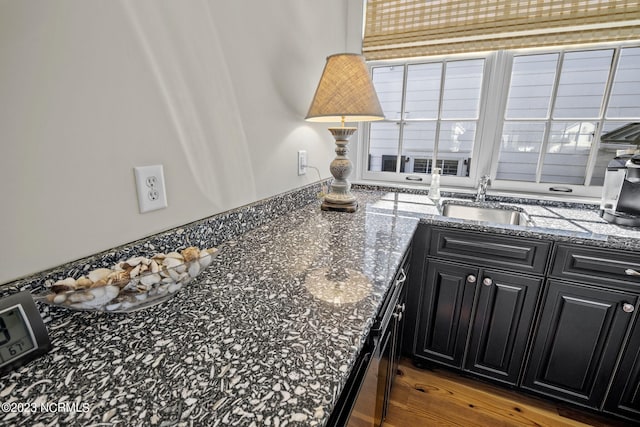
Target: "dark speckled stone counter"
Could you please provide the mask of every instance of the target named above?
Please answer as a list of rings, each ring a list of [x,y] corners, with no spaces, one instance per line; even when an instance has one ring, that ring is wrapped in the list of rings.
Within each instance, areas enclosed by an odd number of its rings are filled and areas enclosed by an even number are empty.
[[[640,252],[640,228],[623,227],[608,223],[600,217],[599,212],[595,205],[569,205],[560,207],[539,205],[519,202],[503,203],[497,202],[479,203],[451,198],[441,200],[437,206],[426,195],[410,195],[412,202],[423,206],[421,210],[425,214],[422,218],[421,222],[438,226],[524,237],[531,237],[548,240],[586,245],[604,248],[629,250]],[[517,210],[526,214],[533,224],[529,225],[509,225],[463,219],[445,217],[441,215],[441,204],[451,203],[474,206],[485,206]],[[386,197],[390,199],[395,198],[403,199],[405,195],[387,193]]]
[[[188,286],[162,305],[129,314],[75,312],[52,307],[48,327],[53,347],[47,355],[0,379],[0,402],[44,403],[77,402],[78,412],[42,412],[0,413],[1,425],[178,425],[305,426],[324,425],[339,395],[417,225],[420,214],[397,210],[397,204],[379,201],[380,193],[359,191],[360,208],[356,214],[322,212],[315,201],[218,246],[221,251],[210,267]]]
[[[355,214],[321,212],[312,187],[294,204],[281,203],[301,197],[298,193],[274,199],[274,203],[246,207],[224,215],[229,220],[208,219],[69,265],[3,286],[4,295],[22,289],[39,290],[45,279],[60,278],[139,253],[194,244],[203,247],[216,245],[221,251],[209,268],[166,303],[131,314],[76,312],[40,305],[54,346],[47,355],[0,379],[0,402],[35,404],[76,403],[76,412],[43,411],[0,413],[1,425],[156,425],[323,426],[327,421],[419,221],[440,226],[640,251],[640,230],[612,226],[601,220],[593,206],[533,205],[511,200],[509,204],[527,213],[536,225],[532,227],[504,225],[442,217],[439,207],[424,195],[358,189],[360,208]],[[278,213],[264,221],[264,213]]]

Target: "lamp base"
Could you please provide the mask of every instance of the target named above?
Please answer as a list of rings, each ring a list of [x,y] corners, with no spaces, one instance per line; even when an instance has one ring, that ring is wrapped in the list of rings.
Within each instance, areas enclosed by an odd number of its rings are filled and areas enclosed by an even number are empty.
[[[357,201],[352,201],[354,202],[343,204],[345,203],[334,203],[324,200],[321,205],[321,210],[326,211],[335,211],[353,213],[357,211],[358,205]]]
[[[356,212],[358,205],[356,198],[350,191],[351,185],[348,179],[352,169],[352,163],[347,156],[348,150],[347,146],[350,138],[356,131],[357,127],[334,127],[328,129],[335,139],[336,149],[335,147],[336,157],[330,164],[330,171],[334,179],[331,185],[331,190],[324,198],[321,208],[323,210],[327,210],[345,212]]]

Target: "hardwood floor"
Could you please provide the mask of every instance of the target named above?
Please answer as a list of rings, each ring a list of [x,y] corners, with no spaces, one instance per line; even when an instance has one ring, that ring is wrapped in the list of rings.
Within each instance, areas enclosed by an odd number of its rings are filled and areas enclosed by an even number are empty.
[[[409,359],[402,358],[391,394],[391,400],[384,427],[455,426],[491,426],[599,426],[624,426],[629,424],[533,397],[495,386],[482,381],[467,378],[442,369],[427,370],[415,368]]]

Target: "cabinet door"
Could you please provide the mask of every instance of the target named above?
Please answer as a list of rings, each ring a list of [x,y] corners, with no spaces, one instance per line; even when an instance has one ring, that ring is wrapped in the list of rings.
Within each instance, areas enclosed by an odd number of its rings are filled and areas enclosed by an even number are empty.
[[[407,292],[406,310],[404,315],[405,319],[405,325],[403,333],[403,353],[413,356],[415,353],[415,349],[420,302],[422,300],[424,277],[426,273],[426,263],[428,251],[429,234],[432,227],[419,223],[412,241],[412,251],[410,263],[410,268],[406,284]]]
[[[389,371],[392,364],[393,331],[391,323],[381,339],[380,361],[377,378],[376,406],[374,423],[375,427],[382,426],[383,421],[388,405],[388,392],[390,388],[390,383]]]
[[[479,277],[478,288],[479,295],[473,322],[470,345],[465,364],[465,369],[516,386],[523,363],[527,342],[533,322],[535,307],[542,282],[541,278],[530,277],[514,274],[509,274],[485,269]]]
[[[628,418],[635,421],[640,420],[640,319],[637,319],[627,347],[624,352],[622,360],[615,375],[613,383],[605,405],[605,410]],[[631,310],[631,306],[626,306],[627,310]],[[637,310],[639,307],[632,307]]]
[[[552,280],[549,280],[549,285],[525,376],[523,386],[531,390],[593,408],[598,408],[602,401],[618,355],[633,315],[623,310],[624,303],[637,305],[637,297],[632,294]]]
[[[460,368],[465,349],[478,271],[474,268],[439,261],[427,260],[427,270],[423,284],[422,299],[418,315],[418,329],[416,343],[416,356],[429,360]]]
[[[406,318],[405,314],[406,310],[407,290],[407,286],[403,286],[396,306],[396,310],[394,318],[394,340],[393,353],[390,376],[391,380],[390,388],[392,387],[402,353],[404,330],[406,322]]]

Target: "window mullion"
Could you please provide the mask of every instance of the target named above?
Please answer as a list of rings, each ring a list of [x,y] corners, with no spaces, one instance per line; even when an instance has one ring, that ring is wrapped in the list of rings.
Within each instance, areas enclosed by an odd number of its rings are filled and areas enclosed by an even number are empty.
[[[603,98],[597,125],[594,131],[592,143],[588,160],[586,165],[585,186],[590,185],[597,160],[599,147],[600,136],[604,125],[605,117],[608,106],[619,59],[622,49],[619,47],[614,50],[614,54],[611,62],[611,66],[607,82],[603,96]]]
[[[501,51],[491,59],[492,60],[487,77],[490,83],[485,98],[486,98],[482,121],[483,132],[481,137],[478,149],[479,154],[486,151],[490,152],[490,157],[486,156],[483,160],[478,154],[478,160],[475,165],[478,169],[477,177],[488,172],[493,180],[497,176],[498,162],[502,140],[502,133],[506,120],[506,112],[507,98],[509,94],[509,88],[513,58],[513,55],[506,51]]]
[[[442,67],[441,71],[440,86],[438,107],[437,114],[435,132],[435,136],[433,152],[432,159],[432,174],[434,168],[437,167],[437,160],[439,148],[440,132],[442,116],[442,109],[444,101],[444,92],[445,86],[446,70],[448,62],[445,60]]]
[[[403,68],[403,79],[400,114],[400,120],[396,123],[400,126],[398,134],[398,149],[396,167],[396,174],[400,173],[401,167],[403,147],[404,129],[406,124],[405,111],[405,106],[407,85],[408,65],[404,63]]]
[[[559,53],[558,62],[556,68],[556,75],[554,81],[554,85],[551,96],[551,104],[549,109],[548,116],[545,122],[545,129],[539,155],[536,173],[536,183],[540,183],[542,178],[542,173],[550,136],[552,123],[557,99],[556,99],[559,86],[564,59],[564,50]]]

